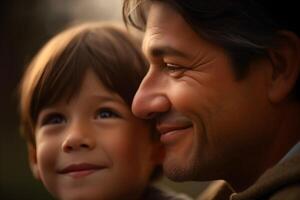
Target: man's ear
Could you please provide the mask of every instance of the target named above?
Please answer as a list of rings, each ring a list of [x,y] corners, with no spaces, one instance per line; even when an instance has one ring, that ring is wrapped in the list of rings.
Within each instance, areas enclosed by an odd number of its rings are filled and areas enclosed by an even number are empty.
[[[38,167],[37,160],[36,149],[32,144],[28,144],[27,146],[28,150],[28,157],[31,170],[33,174],[36,179],[40,179],[39,169]]]
[[[271,81],[268,94],[269,100],[273,103],[278,103],[287,98],[293,89],[297,80],[299,76],[300,66],[300,38],[295,34],[291,32],[285,31],[279,31],[275,44],[272,48],[269,49],[269,56],[272,66],[272,73],[270,78]]]

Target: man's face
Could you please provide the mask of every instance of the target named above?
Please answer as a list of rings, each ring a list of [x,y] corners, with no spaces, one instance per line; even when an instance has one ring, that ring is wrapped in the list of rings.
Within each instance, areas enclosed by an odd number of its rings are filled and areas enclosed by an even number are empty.
[[[160,139],[166,148],[166,157],[164,163],[164,170],[167,176],[174,180],[206,180],[220,178],[226,178],[238,168],[247,167],[254,161],[263,160],[261,152],[266,151],[271,142],[270,137],[272,124],[274,119],[270,117],[272,109],[267,97],[267,70],[264,66],[270,64],[265,59],[253,63],[245,79],[237,81],[233,71],[231,60],[223,49],[200,37],[191,28],[184,20],[181,15],[165,3],[154,1],[150,8],[143,46],[143,50],[150,63],[150,68],[135,96],[132,109],[135,115],[142,118],[155,118],[158,131],[161,135]]]

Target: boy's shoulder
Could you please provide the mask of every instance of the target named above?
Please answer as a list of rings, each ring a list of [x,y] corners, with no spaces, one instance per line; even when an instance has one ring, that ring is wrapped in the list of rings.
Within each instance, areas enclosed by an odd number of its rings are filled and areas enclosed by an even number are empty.
[[[181,193],[178,193],[169,189],[163,189],[156,186],[149,186],[146,190],[142,199],[145,200],[192,200],[192,198],[191,198],[185,194]]]

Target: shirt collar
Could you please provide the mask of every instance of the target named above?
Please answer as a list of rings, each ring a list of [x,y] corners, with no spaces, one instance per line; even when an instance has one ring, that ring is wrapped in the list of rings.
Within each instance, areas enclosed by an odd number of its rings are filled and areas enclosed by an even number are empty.
[[[289,151],[279,162],[280,163],[281,163],[296,155],[300,154],[300,141],[292,147]]]

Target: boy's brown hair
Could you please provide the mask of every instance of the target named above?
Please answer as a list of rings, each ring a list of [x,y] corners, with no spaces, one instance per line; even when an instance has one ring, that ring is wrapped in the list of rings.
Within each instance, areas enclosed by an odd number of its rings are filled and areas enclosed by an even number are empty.
[[[130,107],[134,95],[141,81],[147,70],[147,64],[140,51],[139,42],[132,38],[119,27],[105,23],[90,23],[67,29],[53,38],[45,45],[31,62],[26,70],[20,85],[20,101],[21,131],[30,146],[35,147],[35,138],[34,134],[37,118],[40,111],[45,107],[53,104],[62,99],[70,100],[75,95],[83,80],[84,74],[88,68],[93,70],[104,85],[109,89],[120,95]]]

